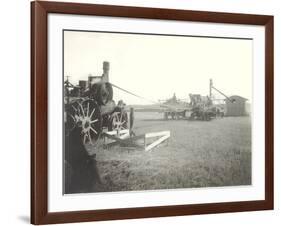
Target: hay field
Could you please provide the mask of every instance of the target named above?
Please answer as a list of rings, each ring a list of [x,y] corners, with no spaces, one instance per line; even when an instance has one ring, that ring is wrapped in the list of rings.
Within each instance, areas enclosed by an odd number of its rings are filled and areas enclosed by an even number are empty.
[[[135,121],[134,130],[137,135],[147,132],[154,132],[166,130],[171,130],[171,136],[168,142],[165,142],[148,153],[140,149],[128,148],[117,146],[106,149],[102,146],[102,141],[89,151],[97,154],[98,168],[102,183],[93,187],[93,192],[123,191],[186,188],[223,186],[244,185],[251,185],[251,117],[230,117],[215,119],[207,122],[203,121],[173,120],[164,121],[162,114],[155,112],[135,112]]]

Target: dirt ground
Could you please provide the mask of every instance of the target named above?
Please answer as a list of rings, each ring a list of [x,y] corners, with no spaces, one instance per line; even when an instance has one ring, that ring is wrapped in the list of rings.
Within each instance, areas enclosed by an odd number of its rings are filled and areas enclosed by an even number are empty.
[[[109,148],[104,148],[102,140],[94,147],[90,147],[89,152],[96,153],[99,173],[102,183],[93,188],[93,192],[125,191],[136,190],[143,190],[166,189],[241,185],[251,185],[251,117],[229,117],[214,119],[210,121],[163,120],[163,114],[155,112],[135,112],[135,120],[134,131],[137,135],[150,132],[157,132],[165,130],[170,130],[171,136],[169,140],[148,152],[141,149],[123,147],[117,146]]]

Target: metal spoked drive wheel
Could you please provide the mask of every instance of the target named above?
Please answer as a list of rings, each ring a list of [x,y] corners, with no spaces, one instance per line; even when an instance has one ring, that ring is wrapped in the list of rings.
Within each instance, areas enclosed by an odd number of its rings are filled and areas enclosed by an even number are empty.
[[[117,131],[117,133],[118,135],[120,131],[126,129],[128,129],[128,120],[127,113],[122,111],[120,112],[114,112],[111,117],[111,122],[109,126],[109,130],[112,131]]]
[[[81,101],[77,101],[73,103],[68,107],[69,111],[68,112],[68,118],[70,121],[69,123],[76,126],[81,127],[81,134],[84,145],[85,144],[89,143],[90,144],[94,144],[94,143],[99,137],[101,133],[102,129],[102,120],[101,113],[99,107],[95,101],[93,100],[88,99],[88,100]]]

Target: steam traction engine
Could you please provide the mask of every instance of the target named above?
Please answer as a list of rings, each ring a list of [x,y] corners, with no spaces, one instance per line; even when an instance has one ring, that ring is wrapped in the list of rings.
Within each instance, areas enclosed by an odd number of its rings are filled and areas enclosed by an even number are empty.
[[[94,144],[101,134],[104,129],[110,131],[114,130],[119,131],[127,128],[128,118],[125,109],[125,105],[121,99],[117,105],[113,99],[113,90],[112,86],[109,82],[109,62],[103,62],[103,76],[89,76],[88,81],[80,81],[78,86],[72,85],[67,79],[64,84],[65,88],[65,120],[66,132],[71,132],[76,127],[81,127],[81,137],[84,143]]]

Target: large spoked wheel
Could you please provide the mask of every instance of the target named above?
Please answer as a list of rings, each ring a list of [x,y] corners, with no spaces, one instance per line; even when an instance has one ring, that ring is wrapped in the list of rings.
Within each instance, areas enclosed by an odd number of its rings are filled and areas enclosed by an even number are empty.
[[[81,101],[73,103],[69,108],[70,109],[69,116],[71,120],[70,121],[74,122],[76,126],[81,127],[81,134],[83,141],[84,144],[94,144],[95,142],[99,137],[101,133],[102,129],[102,120],[101,113],[99,107],[95,101],[93,100],[83,100],[85,101]]]
[[[77,125],[79,121],[79,102],[82,102],[82,100],[78,100],[65,106],[65,116],[64,114],[65,120],[65,127],[67,132],[70,133]]]
[[[102,128],[102,120],[101,113],[99,107],[95,101],[91,100],[85,100],[79,105],[81,110],[80,118],[82,130],[81,133],[83,138],[83,142],[84,144],[88,143],[92,144],[98,139],[100,134],[101,134]]]
[[[128,129],[128,117],[126,112],[120,111],[122,112],[114,112],[111,116],[111,118],[109,128],[110,131],[116,131],[118,135],[119,134],[121,130]]]

